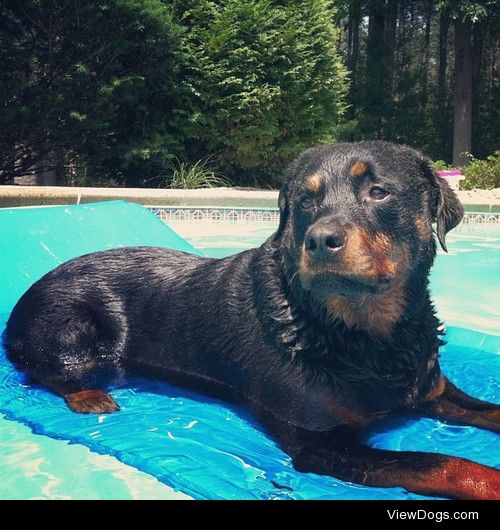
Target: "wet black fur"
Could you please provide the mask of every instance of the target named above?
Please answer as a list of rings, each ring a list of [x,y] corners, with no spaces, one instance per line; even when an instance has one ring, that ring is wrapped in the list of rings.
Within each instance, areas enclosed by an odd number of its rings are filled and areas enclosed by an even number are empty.
[[[414,216],[419,213],[437,221],[437,233],[444,248],[444,235],[460,221],[463,211],[453,193],[432,171],[427,160],[414,150],[382,142],[363,142],[316,147],[303,153],[288,169],[279,200],[281,215],[278,231],[260,247],[223,259],[208,259],[170,250],[150,247],[124,248],[90,254],[64,263],[34,284],[17,303],[8,322],[5,338],[9,358],[32,377],[60,394],[119,382],[126,371],[141,371],[246,403],[280,441],[287,451],[295,455],[319,433],[327,433],[331,443],[345,444],[345,422],[329,404],[335,403],[366,417],[374,417],[395,411],[412,409],[439,376],[438,349],[441,343],[439,327],[428,292],[428,274],[437,250],[433,238],[423,246],[414,227]],[[321,216],[334,214],[348,222],[390,233],[395,241],[404,241],[411,250],[411,271],[406,285],[408,305],[389,339],[378,339],[359,329],[348,329],[342,321],[331,318],[314,298],[303,289],[296,273],[298,254],[306,228]],[[320,169],[328,175],[326,189],[311,213],[303,214],[298,205],[307,177]],[[391,189],[391,201],[377,207],[362,202],[361,189],[365,182],[382,182]],[[359,159],[369,163],[369,175],[357,184],[348,176],[349,166]]]

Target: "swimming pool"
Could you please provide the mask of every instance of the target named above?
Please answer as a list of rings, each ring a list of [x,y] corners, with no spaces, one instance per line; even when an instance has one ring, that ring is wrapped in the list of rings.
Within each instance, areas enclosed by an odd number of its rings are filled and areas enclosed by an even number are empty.
[[[174,492],[171,487],[198,498],[419,498],[398,488],[378,490],[345,484],[326,477],[308,476],[306,488],[302,477],[292,469],[286,456],[255,425],[243,410],[214,401],[209,413],[199,416],[196,394],[179,391],[162,383],[133,380],[129,387],[117,390],[117,398],[124,407],[120,416],[78,417],[78,428],[72,437],[37,435],[37,425],[0,418],[0,498],[161,498],[186,497],[182,493]],[[440,315],[450,327],[449,344],[443,351],[443,364],[448,374],[464,389],[477,396],[494,401],[499,400],[498,374],[500,370],[498,315],[500,255],[500,225],[489,224],[481,226],[463,225],[448,236],[450,254],[440,253],[432,277],[432,288]],[[427,419],[398,418],[370,432],[370,442],[377,447],[439,451],[465,456],[492,465],[498,464],[500,452],[498,437],[494,434],[469,427],[458,427]],[[221,257],[259,244],[275,229],[275,223],[215,223],[179,221],[170,223],[173,228],[210,256]],[[118,438],[123,421],[134,428],[120,439],[119,447],[106,451],[109,433]],[[13,394],[12,407],[43,406],[36,396],[27,404],[19,394]],[[0,372],[0,392],[10,391],[14,382]],[[141,444],[152,449],[145,458],[130,458]],[[58,416],[47,411],[47,417],[56,432]],[[386,428],[393,428],[390,437],[385,434]]]

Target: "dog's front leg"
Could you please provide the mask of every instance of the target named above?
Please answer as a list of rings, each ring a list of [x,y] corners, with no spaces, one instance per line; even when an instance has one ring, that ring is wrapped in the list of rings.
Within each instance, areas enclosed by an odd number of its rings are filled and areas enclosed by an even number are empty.
[[[373,449],[359,444],[339,451],[311,446],[303,448],[295,457],[293,461],[295,468],[301,471],[333,476],[343,480],[368,486],[383,487],[399,486],[416,493],[427,495],[479,500],[500,499],[500,471],[465,459],[438,454],[418,452],[401,452]]]
[[[428,399],[419,405],[416,409],[426,414],[432,416],[494,431],[500,432],[500,405],[498,405],[476,399],[464,393],[449,381],[443,377],[439,385],[437,385],[438,391],[431,394]]]

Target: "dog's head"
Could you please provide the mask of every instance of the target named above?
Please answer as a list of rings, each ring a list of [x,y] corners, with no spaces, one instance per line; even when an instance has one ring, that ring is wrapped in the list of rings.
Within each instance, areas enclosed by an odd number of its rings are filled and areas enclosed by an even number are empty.
[[[445,234],[460,222],[464,212],[455,195],[444,180],[437,177],[428,160],[415,150],[381,141],[347,144],[335,144],[313,148],[304,152],[289,166],[279,199],[280,223],[275,238],[285,250],[287,262],[300,282],[301,288],[319,301],[328,301],[331,307],[347,300],[367,300],[367,295],[378,295],[389,292],[402,285],[419,266],[427,273],[436,252],[431,222],[436,222],[436,232],[442,248],[446,251]]]

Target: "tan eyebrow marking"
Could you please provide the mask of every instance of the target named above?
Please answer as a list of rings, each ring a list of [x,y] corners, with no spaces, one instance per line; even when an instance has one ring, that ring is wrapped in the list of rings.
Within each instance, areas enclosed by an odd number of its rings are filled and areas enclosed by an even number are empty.
[[[307,188],[310,192],[315,193],[319,191],[321,184],[322,180],[320,175],[316,173],[309,177],[309,178],[307,182]]]
[[[363,161],[357,161],[351,166],[350,171],[350,176],[355,178],[362,175],[367,171],[368,167],[368,163]]]

